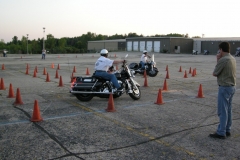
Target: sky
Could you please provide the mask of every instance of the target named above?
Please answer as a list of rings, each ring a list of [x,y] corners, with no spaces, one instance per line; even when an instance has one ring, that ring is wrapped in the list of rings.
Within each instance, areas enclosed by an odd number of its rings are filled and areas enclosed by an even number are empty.
[[[23,36],[28,36],[30,40],[41,38],[51,33],[55,38],[72,37],[77,37],[88,32],[105,35],[126,34],[131,32],[140,35],[149,36],[157,34],[163,35],[171,33],[187,34],[191,37],[196,36],[202,37],[203,33],[205,38],[210,37],[240,37],[240,22],[239,18],[240,12],[240,0],[152,0],[96,0],[0,0],[0,40],[4,40],[4,42],[10,42],[15,35],[20,41]],[[45,27],[45,35],[43,32],[43,27]]]

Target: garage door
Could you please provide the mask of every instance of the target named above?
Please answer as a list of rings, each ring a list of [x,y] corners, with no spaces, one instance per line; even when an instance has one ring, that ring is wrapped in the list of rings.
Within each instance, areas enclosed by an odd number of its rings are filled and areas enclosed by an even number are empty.
[[[140,41],[140,51],[141,51],[145,50],[145,41]]]
[[[127,51],[132,51],[132,41],[128,41],[127,44]]]
[[[138,41],[134,41],[133,44],[133,51],[138,51]]]
[[[154,41],[154,52],[158,52],[159,54],[160,50],[160,41]]]
[[[148,52],[152,52],[152,41],[147,41],[147,50]]]

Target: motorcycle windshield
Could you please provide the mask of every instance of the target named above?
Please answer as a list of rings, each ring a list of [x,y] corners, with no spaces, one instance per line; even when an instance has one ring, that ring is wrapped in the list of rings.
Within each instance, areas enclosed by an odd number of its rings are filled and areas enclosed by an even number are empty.
[[[154,53],[152,56],[152,61],[155,62],[154,57]]]

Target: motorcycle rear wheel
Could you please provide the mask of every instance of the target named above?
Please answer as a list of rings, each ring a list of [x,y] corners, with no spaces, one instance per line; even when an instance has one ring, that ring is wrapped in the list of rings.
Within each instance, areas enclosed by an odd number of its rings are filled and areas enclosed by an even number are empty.
[[[151,77],[155,77],[158,73],[158,69],[154,67],[153,70],[151,70],[147,71],[147,75],[149,75]]]
[[[81,101],[89,101],[95,96],[92,94],[75,94],[76,98]]]
[[[129,93],[129,95],[132,99],[137,100],[141,98],[141,92],[138,86],[137,89],[133,89],[133,93]]]

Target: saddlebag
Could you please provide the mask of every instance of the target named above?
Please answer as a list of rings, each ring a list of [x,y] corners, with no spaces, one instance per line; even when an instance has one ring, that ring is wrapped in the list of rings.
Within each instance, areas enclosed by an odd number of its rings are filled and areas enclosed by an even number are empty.
[[[73,85],[73,89],[82,90],[96,89],[95,88],[95,87],[100,85],[103,83],[99,82],[98,81],[95,77],[76,77],[76,80],[74,84]]]

